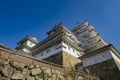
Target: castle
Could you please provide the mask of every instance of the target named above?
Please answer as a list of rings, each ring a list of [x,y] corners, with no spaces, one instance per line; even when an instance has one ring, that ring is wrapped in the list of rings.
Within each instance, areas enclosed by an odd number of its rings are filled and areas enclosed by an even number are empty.
[[[70,30],[61,23],[52,28],[49,32],[48,30],[47,34],[48,36],[44,40],[39,42],[35,37],[31,37],[27,36],[23,39],[16,44],[18,44],[16,48],[16,50],[22,51],[26,53],[27,54],[34,56],[35,58],[39,60],[43,60],[57,64],[61,65],[65,67],[73,67],[80,71],[84,71],[88,73],[89,74],[93,74],[98,76],[102,80],[116,80],[120,79],[120,55],[113,45],[106,42],[86,20],[84,23],[78,24],[77,25],[73,30]]]

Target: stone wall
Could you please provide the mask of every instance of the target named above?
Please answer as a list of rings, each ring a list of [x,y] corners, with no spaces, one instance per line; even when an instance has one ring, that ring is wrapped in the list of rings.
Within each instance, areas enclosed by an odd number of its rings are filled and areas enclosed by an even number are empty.
[[[50,79],[55,80],[65,80],[63,76],[64,74],[61,72],[57,70],[45,67],[42,67],[38,65],[29,65],[29,66],[23,63],[21,63],[13,61],[8,61],[10,62],[0,59],[0,73],[1,75],[0,80],[52,80]]]
[[[70,67],[75,67],[76,64],[80,62],[81,61],[77,58],[71,55],[66,52],[63,51],[63,66]]]
[[[16,51],[8,50],[4,48],[0,48],[0,80],[99,80],[98,78],[84,73],[83,72],[79,73],[73,69],[66,68],[62,66],[57,65],[55,64],[40,60],[38,60],[30,56],[24,55],[19,53],[19,52],[17,53]]]
[[[67,67],[71,68],[69,67],[75,67],[76,64],[80,62],[81,61],[77,58],[71,55],[66,52],[62,51],[63,52],[60,52],[56,54],[44,59],[46,61],[54,63],[60,65]]]
[[[60,52],[58,53],[53,55],[47,58],[43,59],[43,60],[53,63],[60,65],[63,65],[63,57],[62,52]]]
[[[106,61],[90,66],[88,66],[84,69],[90,70],[88,71],[92,74],[94,74],[100,77],[100,80],[120,80],[120,72],[114,60],[115,59],[111,59]]]

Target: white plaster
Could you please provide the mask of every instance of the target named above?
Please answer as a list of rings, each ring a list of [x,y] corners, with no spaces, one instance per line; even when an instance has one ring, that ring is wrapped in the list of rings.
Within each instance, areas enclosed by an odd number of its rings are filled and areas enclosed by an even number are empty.
[[[119,58],[111,51],[110,51],[112,55],[112,56],[120,65],[120,58]]]
[[[31,51],[25,48],[24,48],[21,50],[27,53],[31,53]]]
[[[40,60],[51,56],[58,53],[58,52],[62,51],[62,44],[61,43],[57,45],[54,45],[51,47],[41,52],[36,54],[35,57]]]
[[[69,45],[63,42],[62,41],[62,45],[65,46],[61,49],[64,51],[73,56],[77,58],[81,56],[82,54],[81,55],[82,51],[81,53],[77,50]]]
[[[85,67],[91,65],[92,65],[103,62],[104,61],[108,60],[112,58],[111,51],[106,51],[102,52],[98,54],[88,57],[83,60],[83,66]]]
[[[26,45],[30,47],[34,47],[36,44],[28,40],[26,43]]]
[[[75,49],[63,42],[61,43],[57,44],[59,45],[54,45],[51,47],[43,51],[36,54],[35,57],[40,60],[41,59],[43,59],[49,57],[62,51],[64,51],[73,56],[77,58],[80,57],[82,52],[81,53]]]
[[[34,41],[38,42],[37,38],[35,37],[31,37],[31,39],[36,40]]]

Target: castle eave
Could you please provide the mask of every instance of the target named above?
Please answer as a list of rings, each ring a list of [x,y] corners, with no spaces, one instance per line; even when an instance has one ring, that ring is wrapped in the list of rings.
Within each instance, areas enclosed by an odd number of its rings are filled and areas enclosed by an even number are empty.
[[[120,55],[116,48],[111,44],[107,45],[103,47],[91,52],[84,55],[78,58],[82,60],[85,58],[98,54],[101,52],[106,51],[104,50],[109,50],[113,51],[116,56],[118,56],[119,59],[120,57]]]

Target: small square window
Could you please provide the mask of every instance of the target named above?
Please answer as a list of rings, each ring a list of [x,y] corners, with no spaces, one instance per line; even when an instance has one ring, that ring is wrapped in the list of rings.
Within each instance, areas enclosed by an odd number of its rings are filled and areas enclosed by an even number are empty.
[[[41,53],[41,56],[43,56],[43,53]]]

